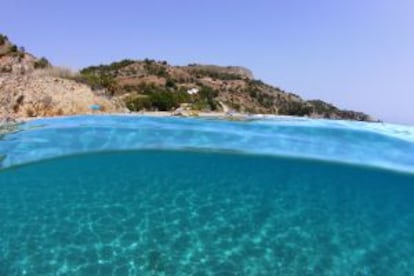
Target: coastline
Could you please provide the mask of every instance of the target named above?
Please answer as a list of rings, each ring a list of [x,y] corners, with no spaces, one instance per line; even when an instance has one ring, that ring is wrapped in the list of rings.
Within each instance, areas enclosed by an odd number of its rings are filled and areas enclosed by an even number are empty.
[[[320,120],[343,121],[351,121],[353,120],[337,119],[328,119],[316,117],[285,115],[281,115],[261,113],[256,113],[252,114],[248,113],[226,112],[203,112],[188,110],[190,111],[152,111],[130,112],[89,112],[55,116],[18,117],[8,116],[0,118],[0,128],[4,128],[8,126],[14,125],[36,120],[45,119],[50,119],[77,116],[88,116],[92,115],[101,116],[137,116],[160,117],[170,117],[193,118],[212,118],[228,120],[236,120],[263,119],[277,118],[281,119],[308,120]],[[381,121],[362,121],[360,122],[375,123],[385,123]]]
[[[73,114],[68,115],[56,116],[48,116],[26,117],[19,117],[15,118],[11,117],[7,117],[0,120],[0,127],[6,125],[22,123],[35,120],[42,119],[49,119],[66,117],[87,115],[114,116],[138,116],[161,117],[166,117],[201,118],[209,118],[232,119],[240,119],[247,118],[252,116],[259,117],[272,116],[276,116],[273,114],[253,114],[222,112],[194,112],[196,111],[182,112],[178,113],[173,111],[146,111],[142,112],[130,112],[126,113],[122,112],[93,112]]]

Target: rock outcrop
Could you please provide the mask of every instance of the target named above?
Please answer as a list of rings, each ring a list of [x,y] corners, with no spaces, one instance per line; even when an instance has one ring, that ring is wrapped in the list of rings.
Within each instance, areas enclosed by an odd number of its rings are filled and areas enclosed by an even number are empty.
[[[0,40],[0,118],[7,120],[26,117],[68,115],[88,113],[92,112],[90,107],[95,104],[100,106],[102,112],[118,112],[124,110],[116,101],[105,97],[104,91],[94,91],[87,85],[68,78],[69,74],[64,70],[52,67],[47,60],[43,58],[39,59],[8,41],[7,37],[1,35]]]
[[[102,107],[101,112],[117,112],[121,110],[114,102],[107,98],[99,95],[88,86],[72,80],[48,76],[40,76],[35,74],[15,75],[3,75],[0,75],[0,115],[17,118],[26,117],[51,116],[81,114],[92,112],[91,105],[96,104]]]

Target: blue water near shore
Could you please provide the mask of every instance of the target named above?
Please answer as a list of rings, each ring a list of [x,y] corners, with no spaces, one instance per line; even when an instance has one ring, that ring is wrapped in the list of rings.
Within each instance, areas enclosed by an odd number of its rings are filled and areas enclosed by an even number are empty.
[[[0,180],[0,275],[410,275],[414,269],[414,182],[412,129],[399,126],[382,126],[336,122],[269,120],[238,122],[202,120],[149,118],[122,118],[103,118],[100,123],[94,123],[99,117],[80,117],[37,121],[19,127],[16,132],[4,136],[0,141],[0,154],[3,158]],[[253,137],[262,137],[259,148],[252,145]],[[107,123],[117,121],[117,128]],[[359,147],[360,152],[351,152]]]

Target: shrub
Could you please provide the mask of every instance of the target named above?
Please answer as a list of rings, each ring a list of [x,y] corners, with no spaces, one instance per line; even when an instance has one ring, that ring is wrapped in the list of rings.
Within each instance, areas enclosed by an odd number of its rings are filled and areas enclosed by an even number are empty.
[[[255,98],[259,95],[257,94],[261,91],[254,89],[250,90],[249,93],[250,97]]]
[[[262,86],[266,85],[263,81],[256,79],[252,79],[254,80],[249,80],[248,83],[250,85],[255,85]]]
[[[282,106],[279,110],[279,114],[283,115],[302,116],[309,115],[311,114],[313,110],[312,106],[308,104],[303,102],[291,101]]]
[[[166,82],[165,86],[168,88],[176,88],[176,84],[175,84],[174,80],[173,80],[169,78],[166,80]]]
[[[5,65],[7,66],[0,67],[0,73],[11,73],[12,71],[12,67],[9,65]]]
[[[80,77],[76,80],[82,83],[84,83],[88,85],[94,90],[105,89],[109,92],[110,96],[113,96],[118,90],[118,86],[115,79],[112,76],[104,74],[97,74],[97,75],[89,73],[81,73]]]
[[[189,103],[191,100],[191,96],[188,94],[186,89],[185,88],[181,88],[173,93],[178,102],[181,103]]]
[[[190,96],[183,90],[173,91],[165,90],[152,84],[141,84],[139,90],[142,94],[140,95],[127,97],[125,103],[128,109],[132,111],[146,110],[150,110],[169,111],[180,106],[181,103],[189,102]]]
[[[50,66],[50,64],[48,60],[44,57],[42,57],[42,58],[36,61],[35,60],[34,67],[36,69],[43,69]]]
[[[240,80],[243,78],[239,75],[234,73],[221,72],[210,69],[192,69],[191,72],[197,76],[197,78],[205,77],[209,77],[215,80],[217,79],[222,80]]]
[[[117,71],[129,65],[134,63],[134,61],[129,59],[125,59],[118,62],[114,62],[108,65],[104,65],[94,66],[87,67],[81,70],[80,73],[83,74],[108,75],[113,75],[115,70],[116,71]]]
[[[8,39],[7,36],[0,34],[0,46],[4,45]]]
[[[151,99],[147,96],[137,95],[139,96],[134,97],[130,97],[126,98],[125,103],[127,108],[131,111],[139,111],[145,109],[147,110],[152,109],[152,104]]]
[[[211,99],[218,96],[218,92],[212,88],[208,86],[204,86],[200,89],[199,94],[200,96],[204,98]]]
[[[127,59],[125,59],[118,62],[114,62],[108,65],[91,66],[85,68],[80,71],[80,76],[79,81],[88,84],[91,88],[95,90],[100,89],[106,89],[109,93],[110,97],[117,93],[121,90],[115,78],[117,71],[131,64],[135,63],[135,61]]]
[[[18,51],[18,49],[16,45],[12,45],[9,49],[9,52],[12,53],[17,53]]]
[[[307,102],[313,107],[313,110],[314,112],[319,114],[330,113],[338,112],[339,111],[336,107],[332,105],[327,103],[320,100],[311,100]]]
[[[153,75],[155,75],[159,77],[163,77],[167,78],[169,76],[167,71],[164,65],[159,64],[154,61],[150,60],[145,60],[144,67],[148,74]]]
[[[155,60],[146,58],[144,59],[144,63],[149,64],[155,63]]]
[[[218,92],[212,88],[208,86],[202,86],[199,92],[198,93],[196,98],[193,104],[194,107],[198,109],[202,109],[207,108],[211,110],[217,110],[217,103],[214,98],[218,96]]]
[[[150,94],[150,97],[152,104],[153,107],[160,111],[168,111],[172,109],[172,108],[176,108],[179,107],[179,103],[177,99],[174,96],[172,92],[162,91],[164,92]]]

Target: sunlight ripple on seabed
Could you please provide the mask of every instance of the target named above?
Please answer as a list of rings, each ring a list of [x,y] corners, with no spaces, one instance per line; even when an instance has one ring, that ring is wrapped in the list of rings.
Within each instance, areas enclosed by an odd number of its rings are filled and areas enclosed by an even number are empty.
[[[233,122],[220,120],[194,119],[87,116],[33,121],[2,137],[0,141],[0,155],[4,156],[0,175],[0,275],[409,275],[414,269],[414,149],[411,129],[398,126],[304,120],[260,120]]]

